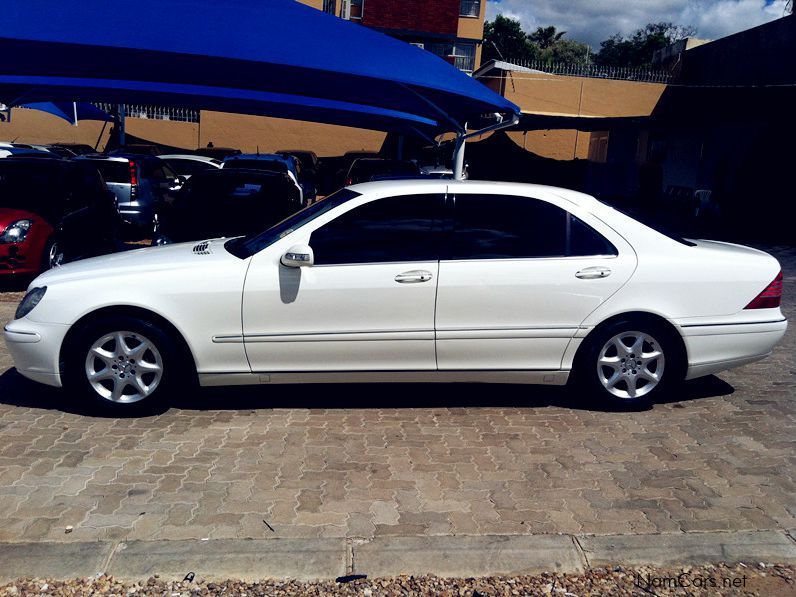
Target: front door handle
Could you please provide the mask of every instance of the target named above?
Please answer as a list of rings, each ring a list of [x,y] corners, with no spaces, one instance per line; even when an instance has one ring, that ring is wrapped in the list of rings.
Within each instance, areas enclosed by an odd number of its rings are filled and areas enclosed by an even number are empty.
[[[588,267],[578,271],[575,275],[577,278],[584,279],[597,279],[604,278],[610,275],[611,271],[609,268],[601,266],[596,266],[592,267]]]
[[[432,273],[425,270],[414,270],[410,271],[404,272],[395,276],[395,281],[399,283],[406,284],[427,282],[432,279]]]

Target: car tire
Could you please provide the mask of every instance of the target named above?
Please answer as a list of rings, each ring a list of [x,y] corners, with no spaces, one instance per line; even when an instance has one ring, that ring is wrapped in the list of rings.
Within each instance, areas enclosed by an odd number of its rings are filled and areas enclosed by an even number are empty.
[[[128,316],[113,316],[94,321],[76,330],[65,352],[63,375],[64,388],[70,394],[99,410],[116,415],[138,415],[156,411],[166,405],[166,397],[183,381],[190,383],[190,376],[186,374],[187,366],[180,346],[169,333],[145,319]]]
[[[686,362],[682,342],[673,331],[663,324],[644,318],[628,318],[612,322],[596,330],[588,337],[576,363],[574,384],[590,398],[597,397],[601,403],[613,409],[634,410],[648,408],[657,400],[671,392],[683,381]]]
[[[64,251],[63,242],[57,237],[51,237],[46,244],[42,256],[41,267],[41,271],[47,271],[64,264],[66,260]]]

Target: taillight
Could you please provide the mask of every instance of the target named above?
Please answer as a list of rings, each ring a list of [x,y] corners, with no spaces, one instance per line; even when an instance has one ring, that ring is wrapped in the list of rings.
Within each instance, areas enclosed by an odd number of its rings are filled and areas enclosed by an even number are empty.
[[[345,186],[349,186],[353,184],[353,178],[349,177],[348,177],[345,182]]]
[[[130,197],[132,201],[137,195],[137,187],[138,183],[137,170],[137,165],[135,161],[129,160],[129,165],[131,186],[131,190]]]
[[[783,280],[783,273],[780,271],[773,281],[744,308],[747,309],[756,309],[775,308],[779,307],[781,303]]]

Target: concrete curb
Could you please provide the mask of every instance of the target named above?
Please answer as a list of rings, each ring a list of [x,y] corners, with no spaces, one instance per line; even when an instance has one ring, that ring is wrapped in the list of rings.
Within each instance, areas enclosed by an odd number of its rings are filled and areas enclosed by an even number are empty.
[[[580,572],[587,568],[618,565],[689,565],[714,562],[796,563],[796,541],[784,531],[758,531],[605,536],[525,535],[378,537],[371,540],[339,539],[243,539],[62,543],[0,543],[0,582],[25,577],[63,579],[91,576],[103,572],[119,578],[140,579],[157,574],[166,579],[181,579],[190,572],[207,579],[239,579],[280,578],[302,580],[327,579],[353,573],[377,577],[432,574],[443,577],[465,577],[526,574],[544,571]]]

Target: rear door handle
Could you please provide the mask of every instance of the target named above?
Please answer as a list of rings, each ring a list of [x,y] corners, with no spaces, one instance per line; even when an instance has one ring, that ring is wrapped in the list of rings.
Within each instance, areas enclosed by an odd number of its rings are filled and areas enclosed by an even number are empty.
[[[575,275],[577,278],[584,279],[597,279],[604,278],[610,275],[611,271],[609,268],[601,266],[596,266],[592,267],[588,267],[578,271]]]
[[[432,273],[425,270],[413,270],[404,272],[395,276],[395,281],[402,284],[407,284],[427,282],[432,279]]]

